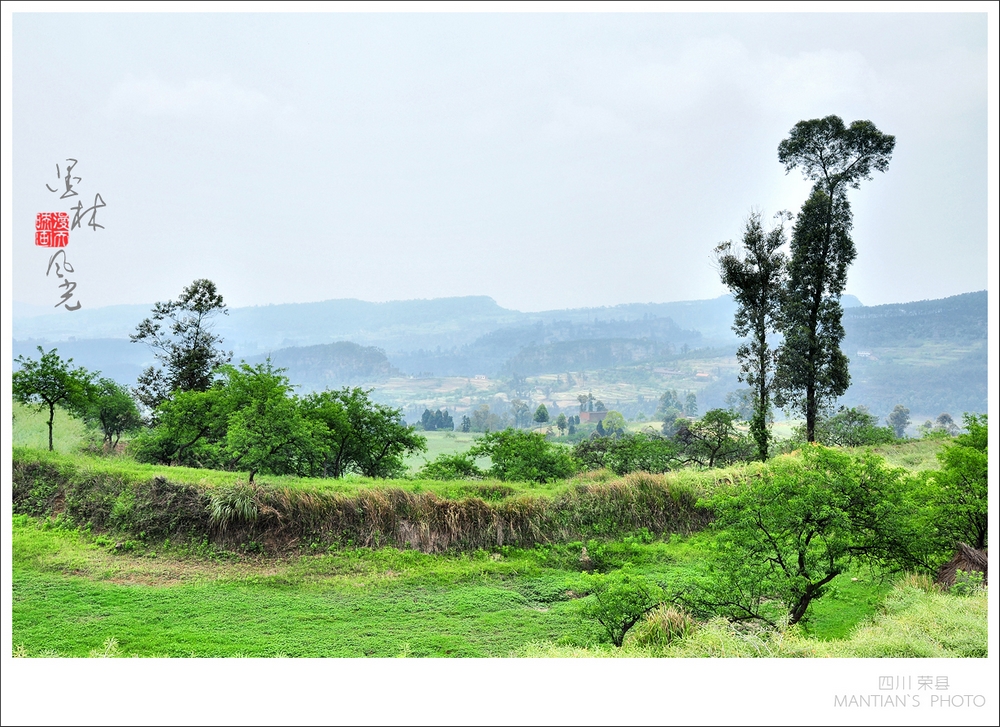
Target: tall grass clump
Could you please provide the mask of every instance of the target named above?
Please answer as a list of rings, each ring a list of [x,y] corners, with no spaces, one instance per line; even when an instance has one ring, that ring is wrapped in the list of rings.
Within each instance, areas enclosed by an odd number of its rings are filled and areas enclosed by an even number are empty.
[[[696,623],[691,615],[676,606],[667,604],[661,604],[636,625],[629,636],[629,641],[637,647],[656,649],[663,649],[693,634],[696,630]]]

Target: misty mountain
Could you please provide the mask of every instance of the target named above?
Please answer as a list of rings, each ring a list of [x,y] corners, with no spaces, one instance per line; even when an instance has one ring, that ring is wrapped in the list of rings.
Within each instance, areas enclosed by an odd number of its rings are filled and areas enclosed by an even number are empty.
[[[845,309],[843,318],[846,334],[844,345],[845,353],[852,348],[897,346],[923,342],[984,343],[987,336],[987,291],[981,291],[958,295],[943,299]]]
[[[574,360],[571,352],[576,349],[580,354],[578,369],[586,362],[595,361],[637,362],[672,351],[673,347],[688,344],[694,346],[703,342],[700,332],[680,328],[672,319],[651,317],[646,313],[647,317],[634,320],[559,320],[499,329],[483,336],[471,343],[453,350],[417,351],[392,354],[392,361],[403,370],[412,374],[429,373],[439,376],[514,373],[529,375],[567,369],[564,363]],[[611,354],[612,342],[624,339],[645,341],[644,354]],[[591,344],[602,340],[604,355],[591,356],[597,349]],[[640,349],[633,346],[630,350],[636,352]]]
[[[283,348],[347,341],[384,349],[392,360],[394,354],[418,351],[456,350],[498,329],[554,324],[592,326],[602,323],[621,323],[668,319],[680,329],[698,331],[704,339],[724,343],[735,339],[731,329],[735,306],[729,295],[709,300],[624,305],[524,313],[502,307],[486,295],[377,303],[349,299],[307,303],[234,308],[214,320],[215,332],[223,337],[226,348],[233,350],[236,358],[255,356]],[[41,314],[41,307],[17,303],[14,310],[13,333],[14,340],[36,339],[52,342],[86,339],[127,339],[142,319],[149,317],[152,305],[124,305]],[[607,331],[581,334],[580,338],[661,337],[661,333]],[[853,296],[843,296],[844,307],[859,303]]]
[[[347,341],[321,345],[280,349],[269,355],[274,367],[287,369],[286,374],[292,383],[300,386],[302,391],[332,389],[350,385],[375,383],[384,381],[391,377],[400,375],[399,370],[392,366],[381,349],[374,347],[364,347]],[[269,356],[263,355],[246,360],[251,364],[263,363]]]
[[[216,328],[236,360],[263,361],[268,354],[304,390],[383,381],[397,375],[461,376],[560,373],[585,369],[621,369],[657,366],[657,361],[685,350],[734,350],[737,342],[730,328],[735,307],[729,296],[710,300],[524,313],[501,308],[491,298],[475,297],[381,303],[346,300],[237,309],[217,319]],[[865,404],[881,415],[900,402],[917,414],[987,410],[987,293],[982,291],[936,300],[877,306],[850,305],[857,300],[844,297],[845,352],[851,360],[852,386],[841,402],[847,405]],[[13,355],[37,356],[36,346],[55,348],[79,364],[131,386],[145,366],[156,363],[149,349],[126,338],[149,313],[147,306],[118,306],[56,315],[34,315],[38,310],[22,308],[15,318]],[[743,386],[726,376],[699,392],[702,407],[723,405],[726,394]]]

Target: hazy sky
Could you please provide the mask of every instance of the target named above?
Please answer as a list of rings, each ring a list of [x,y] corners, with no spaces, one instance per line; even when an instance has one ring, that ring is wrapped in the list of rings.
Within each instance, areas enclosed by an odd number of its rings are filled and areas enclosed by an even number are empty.
[[[263,14],[16,14],[13,23],[13,300],[44,306],[56,305],[61,292],[46,268],[51,250],[34,246],[34,216],[104,199],[95,221],[105,229],[74,229],[68,248],[78,300],[87,307],[170,299],[195,278],[210,277],[232,306],[354,298],[376,301],[485,293],[505,306],[525,310],[708,298],[725,292],[710,261],[713,246],[738,236],[749,209],[798,211],[810,187],[796,171],[786,177],[775,150],[797,120],[830,115],[869,120],[898,140],[889,170],[851,193],[858,253],[847,288],[867,305],[938,297],[987,288],[987,16],[983,14]],[[67,158],[76,158],[77,198],[60,200]]]

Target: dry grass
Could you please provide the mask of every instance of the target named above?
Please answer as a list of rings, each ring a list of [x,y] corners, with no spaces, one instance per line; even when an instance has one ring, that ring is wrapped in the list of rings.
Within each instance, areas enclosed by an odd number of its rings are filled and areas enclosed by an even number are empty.
[[[210,487],[172,482],[161,476],[145,479],[107,469],[76,467],[72,462],[17,457],[14,464],[14,511],[31,515],[48,515],[60,508],[71,521],[102,531],[129,533],[151,541],[168,538],[206,539],[225,547],[256,543],[272,552],[309,545],[397,546],[433,553],[451,549],[470,550],[582,539],[597,535],[612,536],[645,528],[656,533],[692,533],[709,521],[709,513],[697,504],[700,493],[694,482],[678,476],[634,473],[618,479],[606,474],[581,480],[553,497],[488,486],[489,493],[469,486],[470,496],[449,499],[430,491],[417,492],[390,487],[371,487],[349,493],[299,487],[239,483]]]

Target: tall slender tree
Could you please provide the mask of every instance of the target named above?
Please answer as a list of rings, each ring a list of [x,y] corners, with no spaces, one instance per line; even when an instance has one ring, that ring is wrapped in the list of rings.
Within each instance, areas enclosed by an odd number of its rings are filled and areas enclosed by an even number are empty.
[[[851,236],[852,216],[846,194],[849,188],[859,188],[861,180],[870,180],[874,171],[885,172],[895,146],[895,137],[881,133],[871,121],[856,121],[847,126],[836,116],[798,122],[778,148],[778,156],[787,173],[798,167],[814,184],[811,195],[804,204],[793,229],[787,285],[784,298],[781,324],[784,340],[778,354],[775,382],[775,402],[780,406],[788,405],[805,415],[807,440],[815,441],[816,422],[823,411],[849,387],[848,359],[839,348],[844,335],[840,298],[846,286],[847,269],[857,255]]]
[[[151,410],[169,398],[176,391],[206,391],[210,386],[215,369],[231,360],[232,353],[221,350],[222,338],[212,332],[212,319],[218,314],[228,315],[228,310],[212,281],[200,278],[184,289],[177,300],[155,303],[152,316],[141,322],[129,339],[134,343],[141,342],[148,345],[163,365],[162,369],[148,367],[140,377],[135,391],[138,399]]]
[[[726,241],[715,248],[715,254],[722,282],[730,288],[737,306],[733,329],[738,336],[749,339],[738,348],[737,355],[741,365],[739,380],[751,386],[753,411],[750,423],[750,434],[756,445],[759,458],[763,461],[768,457],[770,434],[767,425],[776,360],[776,351],[771,348],[769,339],[779,331],[782,292],[785,281],[787,259],[781,250],[786,241],[783,222],[792,216],[786,212],[778,212],[779,225],[769,231],[764,230],[760,212],[754,211],[747,218],[741,246]]]

